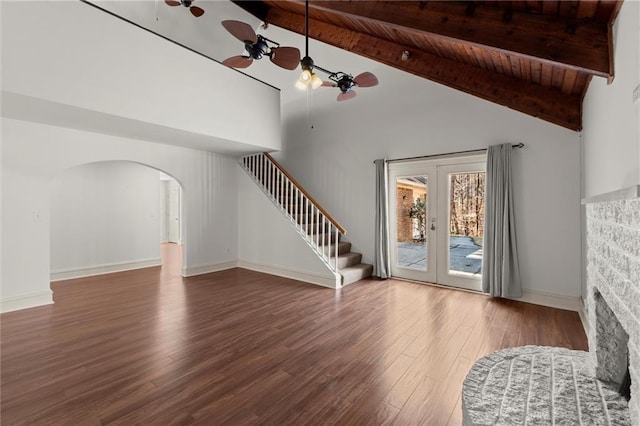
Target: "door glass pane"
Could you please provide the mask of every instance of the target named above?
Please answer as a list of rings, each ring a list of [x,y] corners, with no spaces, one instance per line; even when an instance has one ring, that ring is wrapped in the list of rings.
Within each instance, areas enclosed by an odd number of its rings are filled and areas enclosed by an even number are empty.
[[[463,173],[449,173],[449,273],[460,275],[467,275],[480,276],[482,264],[483,231],[485,206],[484,202],[485,184],[485,172],[467,172]]]
[[[427,240],[428,236],[427,227],[427,176],[411,176],[409,177],[401,177],[396,179],[396,233],[397,267],[423,271],[427,271]]]

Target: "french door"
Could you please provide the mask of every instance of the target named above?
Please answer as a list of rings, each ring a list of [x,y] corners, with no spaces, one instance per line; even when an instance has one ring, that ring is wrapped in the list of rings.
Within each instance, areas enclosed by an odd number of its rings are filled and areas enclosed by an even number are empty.
[[[482,248],[483,240],[485,155],[460,158],[452,158],[393,163],[389,164],[389,208],[391,267],[392,276],[414,280],[440,284],[481,291]]]

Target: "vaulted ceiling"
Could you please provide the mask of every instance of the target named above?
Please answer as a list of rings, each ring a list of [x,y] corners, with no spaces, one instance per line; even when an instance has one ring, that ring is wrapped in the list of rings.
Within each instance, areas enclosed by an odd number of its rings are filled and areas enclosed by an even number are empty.
[[[592,77],[613,78],[612,24],[623,0],[431,1],[321,1],[310,0],[309,5],[309,37],[484,99],[573,130],[581,130],[582,100]],[[301,0],[279,0],[275,1],[232,1],[264,22],[301,34],[305,33],[305,3]]]

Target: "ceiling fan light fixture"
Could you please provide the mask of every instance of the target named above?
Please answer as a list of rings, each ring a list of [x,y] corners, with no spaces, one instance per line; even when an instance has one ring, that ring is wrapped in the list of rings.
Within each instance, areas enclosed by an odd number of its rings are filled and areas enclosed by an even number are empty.
[[[303,70],[299,78],[296,83],[296,87],[302,90],[306,90],[310,84],[314,90],[322,84],[322,80],[313,72],[314,64],[313,60],[309,56],[305,56],[300,62],[302,70]]]
[[[295,85],[297,89],[303,90],[307,90],[309,86],[314,90],[321,86],[322,86],[323,82],[321,78],[315,73],[309,69],[303,69],[301,74]]]
[[[314,90],[323,85],[323,81],[317,74],[313,72],[314,66],[314,61],[309,55],[309,37],[308,33],[309,25],[308,18],[309,20],[309,9],[308,0],[305,0],[305,57],[301,59],[300,64],[303,71],[300,77],[296,83],[296,87],[302,90],[307,90],[309,85]],[[319,69],[324,71],[325,70],[319,67]]]
[[[311,79],[310,84],[312,88],[314,90],[323,85],[323,81],[317,74],[313,73],[311,73]]]
[[[312,79],[312,74],[310,70],[308,69],[303,69],[303,70],[299,78],[296,83],[296,88],[300,89],[301,90],[306,90],[309,84],[311,83]]]
[[[342,101],[354,98],[357,93],[351,89],[354,87],[371,87],[378,84],[377,78],[371,72],[364,72],[355,77],[343,72],[332,72],[318,65],[315,65],[313,60],[309,55],[309,1],[305,0],[305,56],[300,60],[300,64],[303,71],[299,78],[295,84],[296,88],[307,91],[310,85],[314,90],[321,86],[338,87],[341,93],[338,96],[337,100]],[[313,72],[315,69],[322,72],[328,74],[329,81],[325,82]],[[412,52],[407,51],[403,51],[403,58],[406,54],[408,59]]]

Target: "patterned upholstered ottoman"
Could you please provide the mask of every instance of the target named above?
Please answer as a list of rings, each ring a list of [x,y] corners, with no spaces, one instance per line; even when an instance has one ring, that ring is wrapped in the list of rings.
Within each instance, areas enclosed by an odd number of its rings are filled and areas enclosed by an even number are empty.
[[[626,400],[618,394],[617,389],[595,379],[594,368],[590,355],[586,352],[553,347],[525,346],[498,351],[478,360],[472,367],[464,381],[462,395],[463,424],[468,425],[627,425],[631,424]]]

